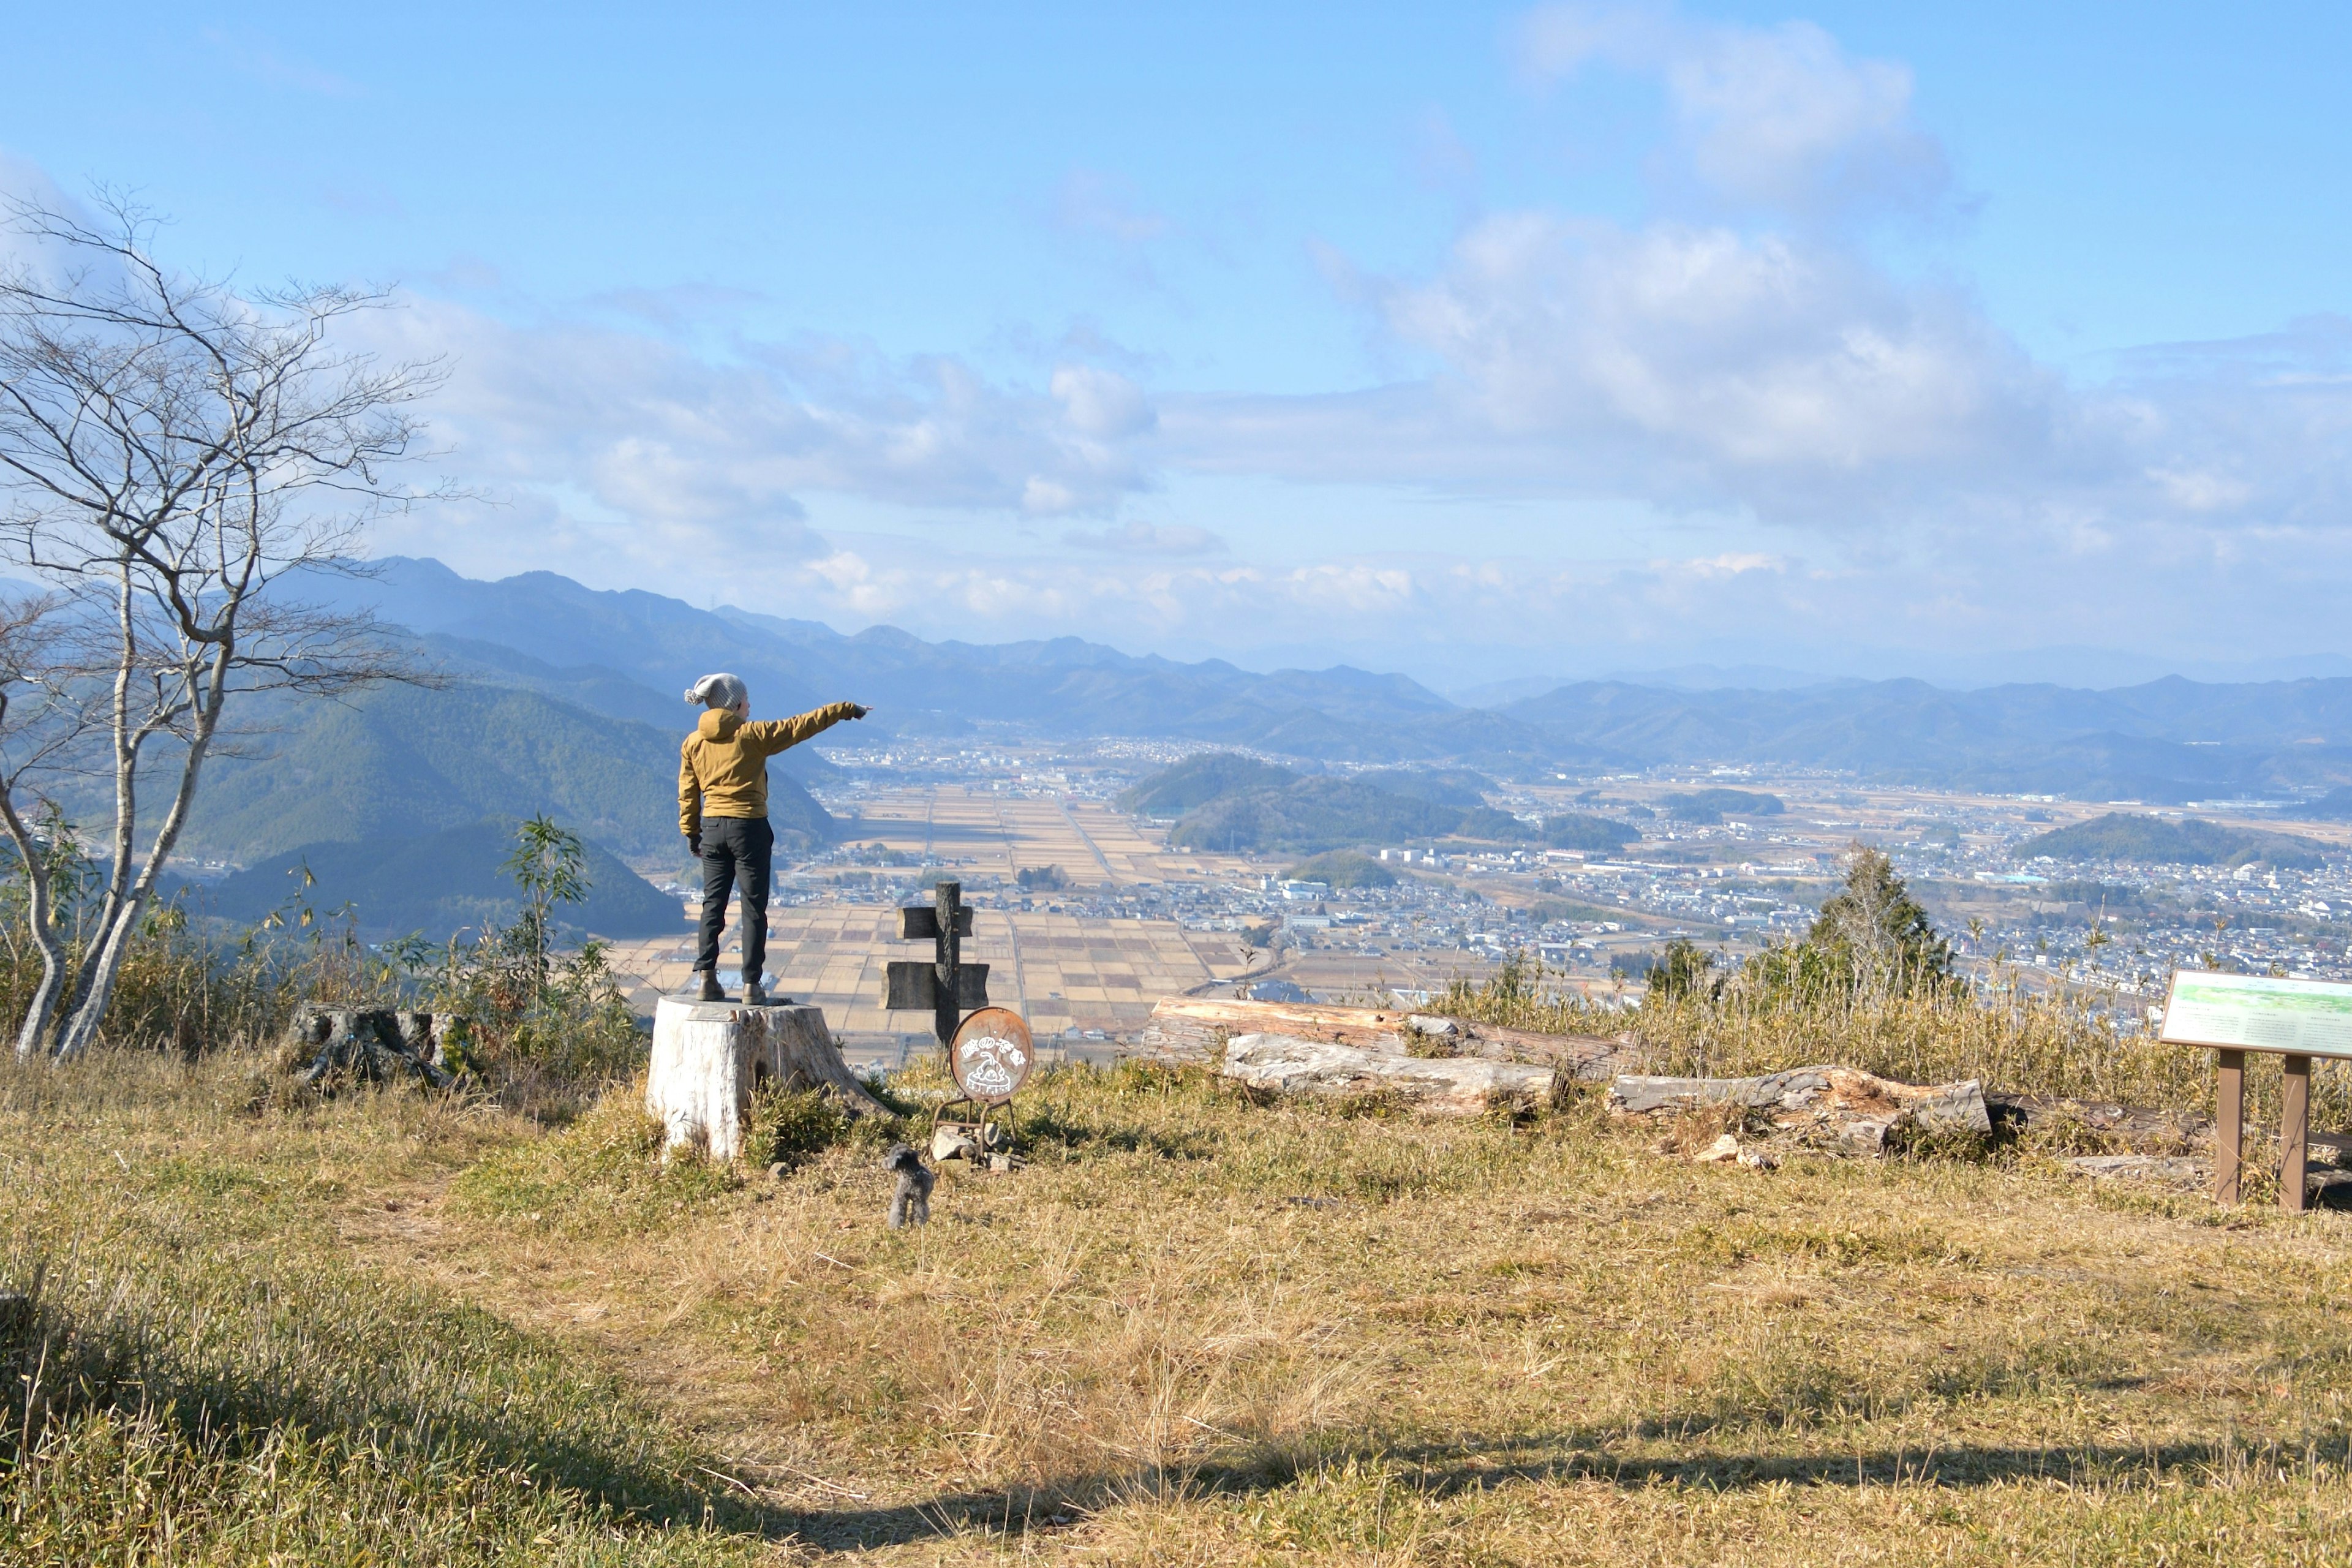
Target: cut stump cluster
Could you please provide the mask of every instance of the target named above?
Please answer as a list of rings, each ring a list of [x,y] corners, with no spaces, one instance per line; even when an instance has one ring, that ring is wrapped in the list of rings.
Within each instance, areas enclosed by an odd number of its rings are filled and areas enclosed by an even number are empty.
[[[297,1010],[281,1058],[286,1068],[298,1071],[303,1082],[320,1087],[339,1079],[373,1083],[420,1080],[442,1088],[454,1080],[444,1058],[442,1035],[446,1020],[437,1028],[436,1016],[425,1011],[341,1008],[306,1003]]]

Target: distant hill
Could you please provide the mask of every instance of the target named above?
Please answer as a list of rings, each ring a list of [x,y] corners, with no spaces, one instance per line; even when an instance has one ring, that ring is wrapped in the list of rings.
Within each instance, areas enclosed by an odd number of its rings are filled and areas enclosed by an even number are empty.
[[[2124,813],[2109,813],[2089,821],[2040,835],[2021,843],[2013,852],[2022,859],[2046,855],[2058,859],[2231,867],[2259,861],[2284,867],[2313,868],[2321,865],[2329,847],[2309,837],[2228,827],[2198,819],[2173,820]]]
[[[2241,685],[2211,685],[2168,678],[2136,687],[2097,691],[2043,685],[2013,685],[1956,692],[1915,680],[1830,683],[1791,690],[1669,690],[1619,682],[1581,682],[1506,705],[1498,714],[1557,742],[1649,764],[1735,763],[1834,768],[1895,782],[2006,792],[2031,791],[2097,798],[2183,801],[2352,781],[2352,679],[2310,679]]]
[[[1220,798],[1248,790],[1284,786],[1299,776],[1291,771],[1234,753],[1214,752],[1194,756],[1151,775],[1120,795],[1116,802],[1122,810],[1150,816],[1175,816]]]
[[[681,691],[660,691],[608,668],[590,665],[558,668],[499,644],[434,635],[418,639],[426,664],[459,685],[522,688],[592,713],[647,725],[680,739],[699,717],[699,709],[684,702]],[[803,781],[839,778],[843,772],[812,746],[803,745],[776,755],[770,763],[771,776],[780,773]]]
[[[1345,847],[1442,837],[1451,835],[1466,815],[1461,810],[1391,794],[1352,780],[1310,776],[1280,787],[1250,789],[1216,799],[1184,816],[1171,831],[1171,847],[1211,851],[1288,850],[1309,853]]]
[[[1192,664],[1129,654],[1073,637],[996,645],[929,642],[890,626],[845,635],[820,624],[730,607],[710,611],[644,591],[598,592],[555,574],[537,571],[491,583],[466,578],[433,560],[396,557],[373,563],[367,578],[310,577],[289,590],[341,605],[370,608],[385,620],[475,652],[492,646],[521,655],[549,671],[600,671],[660,694],[681,691],[696,676],[725,668],[746,679],[758,710],[773,716],[846,697],[875,706],[874,730],[933,732],[977,720],[1022,722],[1047,734],[1183,736],[1311,757],[1372,760],[1446,755],[1443,743],[1413,734],[1418,724],[1459,713],[1453,703],[1407,678],[1347,668],[1254,673],[1217,659]]]
[[[2339,786],[2319,798],[2298,808],[2294,815],[2303,817],[2322,820],[2352,820],[2352,786]]]
[[[247,743],[248,755],[220,757],[210,764],[182,845],[183,853],[248,864],[321,841],[363,842],[410,837],[497,817],[547,813],[569,829],[621,855],[684,854],[675,815],[679,740],[686,731],[602,716],[531,690],[465,684],[444,689],[389,686],[362,694],[347,703],[320,702],[278,711],[276,726]],[[819,845],[835,841],[842,827],[796,782],[771,766],[770,815],[783,842]]]
[[[1508,813],[1481,805],[1463,813],[1452,831],[1453,837],[1489,842],[1509,842],[1532,839],[1538,837],[1538,829]]]
[[[1495,781],[1473,770],[1375,770],[1356,774],[1358,781],[1390,793],[1466,810],[1485,805],[1486,796],[1497,788]]]
[[[1727,816],[1741,817],[1780,815],[1786,811],[1785,803],[1773,795],[1727,788],[1713,788],[1671,795],[1665,797],[1667,816],[1677,821],[1695,824],[1718,824]]]
[[[1574,814],[1550,818],[1541,829],[1483,803],[1492,780],[1468,770],[1372,770],[1349,777],[1298,774],[1227,752],[1193,757],[1139,782],[1119,798],[1123,807],[1164,816],[1183,812],[1171,833],[1171,846],[1214,851],[1287,850],[1310,854],[1349,847],[1449,838],[1500,843],[1543,839],[1558,847],[1609,851],[1640,836],[1633,830],[1610,819]]]
[[[1543,830],[1544,842],[1552,847],[1596,853],[1612,853],[1640,838],[1638,830],[1612,819],[1582,814],[1569,813],[1547,816]]]
[[[300,891],[298,869],[306,864],[317,883],[301,898],[322,914],[349,903],[360,931],[375,939],[420,931],[438,942],[464,927],[511,923],[520,910],[513,882],[499,868],[514,846],[514,821],[490,820],[415,837],[381,838],[367,843],[321,842],[278,855],[191,895],[198,907],[243,924],[257,921]],[[584,904],[561,911],[562,921],[594,935],[620,939],[687,933],[682,902],[660,892],[608,852],[590,843],[586,855],[592,892]]]
[[[1394,886],[1399,879],[1390,868],[1373,857],[1353,851],[1334,851],[1312,857],[1288,868],[1282,874],[1284,880],[1321,881],[1335,889],[1383,888]]]

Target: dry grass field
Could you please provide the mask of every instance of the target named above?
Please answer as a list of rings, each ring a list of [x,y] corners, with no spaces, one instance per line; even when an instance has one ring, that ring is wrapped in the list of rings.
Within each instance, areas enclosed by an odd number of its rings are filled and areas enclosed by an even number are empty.
[[[1144,837],[1131,819],[1097,802],[1007,795],[954,784],[877,790],[861,799],[847,837],[938,864],[943,876],[1013,879],[1021,869],[1057,867],[1085,889],[1130,889],[1139,884],[1253,878],[1262,869],[1234,858],[1171,851]],[[1051,895],[1032,910],[983,907],[965,956],[991,966],[991,998],[1022,1013],[1042,1037],[1078,1029],[1129,1033],[1141,1026],[1159,998],[1249,970],[1248,952],[1228,933],[1186,932],[1170,920],[1108,920],[1051,911]],[[926,1017],[885,1009],[887,963],[919,953],[895,942],[894,903],[929,899],[930,889],[908,884],[900,894],[877,895],[866,888],[772,913],[770,952],[771,988],[819,1005],[856,1058],[875,1056],[866,1047],[877,1039],[927,1032]],[[656,996],[689,984],[693,934],[683,915],[677,937],[617,944],[612,961],[636,1005],[649,1010]],[[735,965],[739,933],[731,923],[724,939],[722,964]]]
[[[1047,911],[975,909],[973,934],[961,944],[964,961],[988,964],[991,1000],[1022,1013],[1040,1037],[1055,1037],[1072,1027],[1127,1031],[1141,1028],[1159,998],[1244,972],[1244,950],[1232,939],[1184,932],[1169,921],[1109,921]],[[824,902],[775,910],[771,918],[770,988],[823,1006],[831,1027],[845,1039],[929,1029],[929,1015],[887,1011],[887,965],[895,959],[929,959],[931,948],[896,940],[896,906],[868,902]],[[690,983],[693,951],[688,942],[622,944],[614,955],[638,1005],[649,1011],[658,994],[681,991]],[[737,959],[731,926],[722,972],[731,977]]]
[[[873,1132],[827,1149],[782,1179],[659,1163],[629,1090],[555,1131],[467,1100],[401,1090],[307,1104],[235,1055],[187,1068],[144,1054],[0,1075],[0,1268],[39,1306],[17,1354],[18,1409],[49,1416],[0,1489],[0,1561],[14,1563],[2334,1563],[2351,1560],[2352,1216],[2217,1209],[2200,1195],[2076,1179],[2031,1154],[1877,1162],[1798,1158],[1772,1173],[1689,1163],[1583,1101],[1529,1122],[1429,1123],[1239,1099],[1196,1072],[1061,1070],[1023,1098],[1025,1170],[944,1173],[928,1229],[887,1232]]]

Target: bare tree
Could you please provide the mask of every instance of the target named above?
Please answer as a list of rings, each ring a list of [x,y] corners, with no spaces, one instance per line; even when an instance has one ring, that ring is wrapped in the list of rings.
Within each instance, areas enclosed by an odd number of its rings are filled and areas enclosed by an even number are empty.
[[[16,1044],[19,1058],[31,1057],[46,1041],[66,981],[67,941],[59,921],[73,912],[84,889],[70,879],[59,885],[68,869],[80,865],[62,810],[42,786],[69,779],[85,753],[87,738],[103,721],[103,710],[89,701],[103,647],[94,645],[89,622],[73,614],[75,604],[66,595],[49,592],[0,603],[0,819],[16,853],[26,893],[26,930],[41,966]]]
[[[107,649],[98,683],[101,766],[113,789],[107,879],[53,1048],[63,1060],[95,1040],[132,935],[183,828],[230,700],[261,690],[331,695],[412,672],[369,616],[305,605],[290,574],[351,570],[368,524],[414,498],[394,477],[419,443],[415,403],[439,380],[432,364],[385,365],[332,341],[338,324],[390,303],[384,293],[315,286],[247,292],[170,272],[150,257],[153,226],[140,211],[116,201],[94,222],[34,205],[12,208],[13,226],[66,259],[53,277],[23,266],[0,276],[0,549],[68,599]],[[159,816],[142,806],[142,787],[152,783],[164,802]]]

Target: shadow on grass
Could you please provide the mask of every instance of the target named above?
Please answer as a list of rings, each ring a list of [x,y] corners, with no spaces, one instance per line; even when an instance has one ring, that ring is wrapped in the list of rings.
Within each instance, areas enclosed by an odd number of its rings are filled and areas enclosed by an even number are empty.
[[[2251,1452],[2294,1463],[2343,1466],[2352,1458],[2352,1437],[2338,1436],[2323,1445],[2275,1450],[2209,1440],[2142,1447],[1938,1447],[1808,1456],[1756,1454],[1633,1458],[1612,1454],[1604,1443],[1569,1436],[1435,1444],[1363,1442],[1317,1447],[1310,1454],[1277,1455],[1184,1468],[1077,1476],[1032,1488],[947,1494],[903,1506],[830,1510],[791,1514],[792,1533],[825,1551],[866,1550],[967,1532],[1017,1538],[1050,1534],[1087,1512],[1138,1499],[1247,1498],[1280,1490],[1312,1476],[1356,1468],[1384,1470],[1401,1490],[1435,1500],[1515,1482],[1554,1483],[1599,1480],[1630,1490],[1664,1485],[1725,1492],[1783,1485],[1815,1488],[1906,1486],[1962,1489],[2034,1479],[2076,1482],[2128,1478],[2144,1481],[2222,1473],[2242,1467]]]
[[[208,1299],[198,1311],[252,1310],[238,1330],[265,1322],[298,1343],[289,1351],[264,1333],[239,1333],[241,1355],[228,1365],[179,1324],[121,1310],[79,1314],[46,1296],[38,1270],[0,1297],[0,1371],[19,1393],[0,1415],[0,1472],[13,1471],[30,1446],[90,1415],[153,1418],[178,1433],[189,1450],[240,1461],[261,1451],[273,1435],[298,1435],[349,1461],[372,1453],[401,1464],[453,1463],[478,1475],[526,1477],[529,1489],[564,1493],[617,1522],[664,1528],[706,1528],[783,1540],[795,1533],[792,1518],[754,1500],[741,1482],[701,1467],[686,1446],[635,1406],[616,1383],[580,1374],[488,1313],[468,1306],[424,1306],[387,1290],[391,1312],[359,1324],[337,1321],[333,1297],[303,1299],[302,1280],[250,1281],[240,1302]]]
[[[2273,1450],[2216,1439],[2155,1446],[1947,1446],[1819,1453],[1625,1454],[1624,1446],[1748,1429],[1741,1420],[1654,1421],[1639,1426],[1433,1441],[1370,1434],[1347,1441],[1241,1445],[1193,1466],[1096,1470],[1021,1488],[950,1492],[892,1506],[789,1508],[742,1476],[726,1474],[629,1402],[617,1384],[586,1376],[488,1313],[384,1291],[372,1321],[339,1329],[332,1293],[308,1294],[291,1318],[278,1315],[309,1281],[285,1279],[203,1304],[233,1319],[230,1339],[247,1349],[232,1362],[180,1325],[100,1311],[78,1319],[35,1289],[0,1314],[7,1375],[36,1380],[22,1407],[37,1422],[69,1422],[88,1409],[163,1413],[195,1447],[236,1457],[257,1449],[271,1432],[296,1432],[345,1453],[457,1464],[477,1472],[526,1476],[531,1488],[559,1489],[616,1523],[699,1530],[830,1550],[870,1549],[961,1534],[1043,1538],[1089,1512],[1133,1500],[1256,1497],[1339,1471],[1380,1474],[1382,1485],[1436,1500],[1514,1483],[1600,1482],[1632,1489],[1663,1485],[1726,1491],[1770,1486],[1973,1488],[2024,1479],[2202,1482],[2277,1464],[2344,1466],[2352,1461],[2352,1435]],[[252,1354],[254,1318],[266,1314],[298,1348]],[[0,1466],[23,1435],[0,1433]]]

